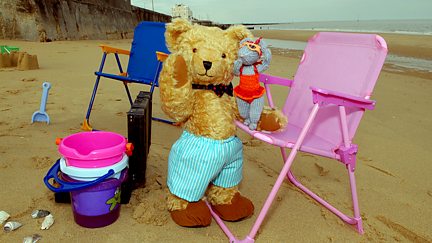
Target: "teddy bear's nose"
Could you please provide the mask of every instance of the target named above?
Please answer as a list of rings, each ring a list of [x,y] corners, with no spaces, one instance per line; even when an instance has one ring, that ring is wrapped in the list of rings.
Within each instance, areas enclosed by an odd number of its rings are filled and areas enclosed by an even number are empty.
[[[207,61],[203,61],[203,65],[206,70],[209,70],[211,68],[212,64],[212,62]]]

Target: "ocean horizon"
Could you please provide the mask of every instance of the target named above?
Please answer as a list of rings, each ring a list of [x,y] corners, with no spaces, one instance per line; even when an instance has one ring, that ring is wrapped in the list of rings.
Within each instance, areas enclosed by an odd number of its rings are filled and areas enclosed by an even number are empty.
[[[288,23],[266,24],[245,24],[248,28],[258,30],[262,29],[263,30],[269,29],[270,30],[303,30],[326,31],[364,32],[383,33],[411,34],[416,35],[432,35],[432,19],[410,19],[408,20],[369,20],[347,21],[331,21],[309,22],[296,22]]]

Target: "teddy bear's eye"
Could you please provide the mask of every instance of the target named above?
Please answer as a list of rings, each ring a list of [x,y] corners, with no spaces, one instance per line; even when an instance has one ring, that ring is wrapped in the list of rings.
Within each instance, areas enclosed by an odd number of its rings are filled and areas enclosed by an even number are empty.
[[[222,55],[222,58],[226,58],[226,54],[224,52]]]
[[[193,53],[196,53],[197,52],[197,48],[193,48]]]

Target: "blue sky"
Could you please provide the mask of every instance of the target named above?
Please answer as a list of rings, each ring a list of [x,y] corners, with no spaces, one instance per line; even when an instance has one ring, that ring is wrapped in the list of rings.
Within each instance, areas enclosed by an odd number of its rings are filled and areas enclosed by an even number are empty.
[[[406,19],[432,19],[432,0],[182,0],[132,0],[132,4],[140,6],[148,9],[152,9],[152,1],[155,11],[171,15],[171,7],[179,3],[184,4],[190,7],[195,18],[202,19],[208,19],[216,22],[223,23],[268,22],[296,22],[319,21],[349,20]]]

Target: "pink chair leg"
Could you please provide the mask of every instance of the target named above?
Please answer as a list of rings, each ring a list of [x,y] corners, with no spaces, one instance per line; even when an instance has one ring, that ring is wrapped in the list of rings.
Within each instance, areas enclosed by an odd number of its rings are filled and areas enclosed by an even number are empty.
[[[349,164],[348,163],[347,168],[348,172],[350,181],[351,192],[353,205],[354,213],[354,218],[353,218],[356,222],[357,231],[361,234],[365,233],[364,232],[362,224],[362,219],[360,213],[359,205],[358,203],[358,199],[356,187],[356,182],[354,172],[355,171],[351,169],[351,165]]]
[[[211,212],[212,216],[229,239],[230,242],[236,242],[239,240],[235,238],[235,237],[230,231],[227,226],[226,226],[222,220],[212,209],[211,205],[207,202],[206,203]]]
[[[347,165],[347,169],[349,174],[351,191],[353,205],[354,211],[354,217],[350,217],[340,211],[333,206],[329,203],[317,195],[302,184],[295,178],[291,170],[287,173],[287,177],[291,183],[300,189],[315,200],[328,209],[347,223],[355,226],[357,230],[362,235],[364,232],[362,225],[362,220],[360,214],[357,195],[354,171],[350,169],[350,165]],[[284,148],[281,149],[282,156],[285,162],[287,156]]]

